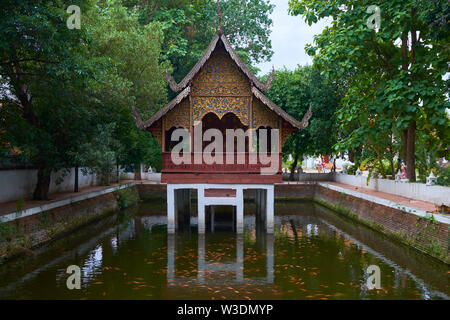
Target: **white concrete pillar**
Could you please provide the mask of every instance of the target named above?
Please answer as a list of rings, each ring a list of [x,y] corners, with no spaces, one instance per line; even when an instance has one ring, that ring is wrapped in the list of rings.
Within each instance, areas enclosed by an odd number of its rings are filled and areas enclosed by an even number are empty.
[[[175,218],[176,213],[175,198],[176,200],[175,194],[175,190],[173,185],[168,184],[167,187],[167,220],[168,218],[167,225],[167,230],[168,234],[175,233],[175,227],[176,223]]]
[[[175,234],[172,233],[167,235],[167,281],[169,285],[174,285],[175,275]]]
[[[272,234],[267,234],[266,237],[266,261],[267,281],[269,283],[273,283],[274,279],[274,235]]]
[[[236,237],[236,281],[243,281],[244,279],[244,247],[243,234],[237,234]]]
[[[242,234],[244,230],[244,212],[243,193],[243,189],[241,188],[237,188],[236,193],[236,230],[237,234]]]
[[[269,234],[273,234],[274,230],[274,185],[272,185],[267,187],[266,198],[265,206],[266,216],[266,232]]]
[[[205,280],[205,235],[205,233],[198,234],[198,261],[197,278],[199,282],[204,282]]]
[[[204,234],[205,232],[205,209],[204,188],[199,188],[198,191],[198,233],[200,234]]]

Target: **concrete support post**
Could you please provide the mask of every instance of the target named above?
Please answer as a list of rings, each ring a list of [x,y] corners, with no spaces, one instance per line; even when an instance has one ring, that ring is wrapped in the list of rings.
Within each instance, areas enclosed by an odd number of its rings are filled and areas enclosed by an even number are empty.
[[[274,230],[274,186],[272,185],[267,188],[266,195],[265,209],[266,213],[266,232],[269,234],[273,234]]]
[[[237,234],[242,234],[244,230],[244,215],[243,190],[242,188],[238,188],[236,191],[236,230]]]
[[[175,198],[176,200],[175,194],[175,190],[173,186],[173,185],[168,184],[167,187],[167,220],[168,218],[167,225],[167,230],[168,234],[175,233],[175,217],[176,213]]]

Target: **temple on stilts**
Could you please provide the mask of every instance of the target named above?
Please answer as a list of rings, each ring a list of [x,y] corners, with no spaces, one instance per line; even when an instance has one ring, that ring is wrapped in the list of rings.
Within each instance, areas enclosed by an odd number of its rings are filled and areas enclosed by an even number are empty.
[[[197,191],[197,213],[198,233],[203,234],[208,227],[214,232],[215,224],[214,207],[219,206],[232,206],[232,228],[239,234],[243,233],[244,225],[244,193],[252,189],[256,200],[256,217],[261,221],[267,233],[273,233],[274,217],[274,184],[282,182],[281,163],[282,147],[291,133],[306,127],[311,116],[311,108],[304,116],[301,122],[297,121],[265,96],[263,92],[269,90],[274,74],[274,70],[265,83],[261,82],[238,56],[224,34],[219,21],[218,30],[201,58],[181,82],[177,83],[167,71],[167,79],[172,90],[179,94],[141,125],[155,137],[162,149],[162,182],[167,184],[168,233],[173,233],[181,226],[189,225],[191,218],[191,197]],[[214,159],[213,164],[201,155],[211,149],[204,138],[209,129],[214,129],[225,137],[229,129],[240,129],[246,133],[244,147],[239,148],[235,141],[221,150],[213,150]],[[184,130],[188,141],[183,143],[183,163],[174,160],[173,153],[180,140],[172,141],[173,135],[178,128]],[[258,155],[260,139],[259,133],[264,128],[266,132],[268,155],[264,158]],[[277,167],[269,173],[262,172],[269,166],[267,159],[276,160]],[[200,140],[196,141],[198,135]]]

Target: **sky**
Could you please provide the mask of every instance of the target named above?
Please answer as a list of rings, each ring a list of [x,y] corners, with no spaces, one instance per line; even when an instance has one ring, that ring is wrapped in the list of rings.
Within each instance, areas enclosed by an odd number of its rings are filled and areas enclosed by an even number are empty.
[[[329,24],[326,20],[322,20],[310,26],[305,22],[301,16],[290,16],[288,13],[288,0],[269,0],[275,7],[271,15],[273,21],[272,30],[270,37],[272,44],[272,49],[274,53],[270,61],[255,65],[262,71],[258,74],[261,76],[271,71],[273,65],[277,69],[281,69],[285,66],[288,69],[294,69],[298,65],[312,64],[312,59],[307,54],[304,49],[306,44],[313,43],[313,36],[321,33],[325,26]]]

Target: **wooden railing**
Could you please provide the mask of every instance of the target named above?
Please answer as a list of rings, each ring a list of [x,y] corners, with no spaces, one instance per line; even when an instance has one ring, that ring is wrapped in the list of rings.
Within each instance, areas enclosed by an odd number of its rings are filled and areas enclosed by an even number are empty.
[[[222,163],[207,164],[204,160],[201,153],[197,155],[200,163],[195,163],[195,157],[194,153],[187,154],[186,159],[190,159],[190,163],[183,163],[177,164],[173,162],[171,152],[162,152],[162,173],[207,173],[211,172],[218,173],[261,173],[261,168],[271,168],[271,163],[262,164],[257,153],[225,153],[217,154],[216,158],[222,158]],[[281,172],[282,153],[277,154],[278,166],[277,174]],[[229,163],[227,160],[227,155],[233,155],[233,162]],[[238,158],[240,159],[240,163],[238,163]]]

